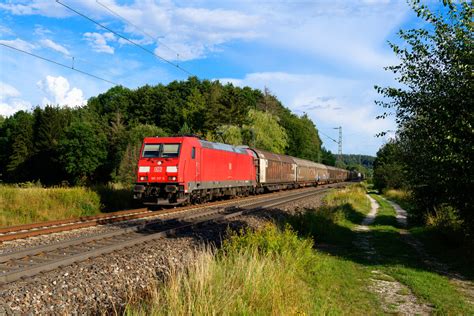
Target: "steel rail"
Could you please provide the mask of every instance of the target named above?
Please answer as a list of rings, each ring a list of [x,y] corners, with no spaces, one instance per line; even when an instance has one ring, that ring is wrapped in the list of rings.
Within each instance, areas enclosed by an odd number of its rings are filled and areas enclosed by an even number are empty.
[[[17,232],[35,229],[39,229],[47,227],[69,224],[86,221],[98,219],[105,219],[118,216],[127,215],[145,212],[149,211],[145,208],[139,208],[141,209],[127,210],[91,216],[86,216],[75,218],[49,221],[33,223],[29,224],[12,226],[4,227],[0,227],[0,234],[6,234],[12,232]]]
[[[210,208],[223,205],[239,203],[247,200],[262,199],[268,196],[274,196],[284,193],[277,192],[264,196],[256,196],[243,199],[237,199],[212,202],[200,205],[184,206],[172,209],[168,209],[152,212],[144,208],[133,210],[116,212],[108,214],[104,214],[93,216],[82,217],[74,219],[53,221],[16,226],[0,228],[0,243],[3,242],[49,234],[96,226],[128,221],[136,219],[142,219],[169,214],[173,214],[198,208]]]
[[[118,231],[61,242],[55,244],[42,246],[4,255],[0,255],[0,267],[3,271],[0,275],[0,285],[35,275],[41,272],[46,272],[68,265],[142,243],[176,234],[180,230],[208,222],[220,222],[252,212],[270,208],[326,192],[328,188],[323,189],[308,190],[304,192],[290,193],[283,196],[275,196],[271,199],[254,201],[241,206],[233,206],[222,209],[208,210],[191,215],[186,213],[179,217],[166,220],[153,221],[134,227],[122,228]]]

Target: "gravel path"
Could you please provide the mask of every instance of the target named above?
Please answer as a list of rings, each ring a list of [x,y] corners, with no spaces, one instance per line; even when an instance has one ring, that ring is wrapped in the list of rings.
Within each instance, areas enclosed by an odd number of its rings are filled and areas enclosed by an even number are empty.
[[[378,270],[371,270],[372,276],[370,280],[369,289],[378,294],[381,300],[384,311],[388,313],[393,313],[401,315],[429,315],[433,311],[431,307],[420,302],[410,289],[390,276]],[[362,249],[368,259],[376,263],[379,256],[370,243],[370,234],[365,233],[361,233],[355,241],[355,245]],[[371,210],[368,215],[364,218],[362,224],[357,226],[354,230],[361,232],[370,232],[369,225],[373,223],[376,217],[379,203],[367,194],[367,198],[371,201]],[[404,219],[402,215],[396,218],[406,223],[406,212]]]
[[[271,210],[267,210],[236,218],[222,224],[206,224],[189,231],[179,234],[173,238],[165,238],[76,264],[35,276],[26,280],[5,285],[0,290],[0,314],[39,314],[43,315],[72,314],[84,315],[121,312],[125,304],[133,297],[140,296],[154,280],[163,278],[172,269],[178,269],[187,265],[204,245],[208,244],[219,245],[223,239],[228,228],[237,229],[244,227],[257,227],[273,221],[286,214],[299,212],[306,207],[319,207],[324,193],[298,201],[291,202]],[[80,235],[96,233],[98,227],[93,227],[55,236],[47,236],[37,237],[41,242],[45,243],[55,238],[72,238]],[[24,241],[15,241],[10,243],[8,248],[4,246],[4,250],[20,247],[32,244]],[[101,229],[114,229],[114,227],[101,227]]]
[[[356,226],[354,229],[355,231],[360,232],[357,236],[353,243],[357,247],[363,251],[366,258],[370,260],[376,259],[377,254],[370,241],[370,234],[364,233],[370,231],[369,225],[372,224],[376,217],[379,206],[377,202],[371,197],[367,195],[370,201],[371,205],[371,209],[370,211],[363,220],[361,224]]]

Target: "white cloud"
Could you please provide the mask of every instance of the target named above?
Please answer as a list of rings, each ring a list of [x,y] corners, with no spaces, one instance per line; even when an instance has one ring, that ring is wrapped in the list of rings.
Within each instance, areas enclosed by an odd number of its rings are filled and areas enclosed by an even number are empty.
[[[13,35],[14,34],[12,30],[9,28],[5,26],[0,24],[0,36],[11,35]]]
[[[32,44],[21,39],[17,38],[18,39],[10,40],[0,40],[0,43],[3,44],[7,45],[12,46],[21,50],[23,50],[29,52],[30,52],[37,47],[36,46]]]
[[[176,17],[181,20],[185,21],[189,24],[194,25],[199,25],[206,28],[211,29],[229,30],[234,31],[234,30],[251,29],[257,27],[260,23],[259,17],[245,14],[238,11],[232,10],[217,9],[193,8],[189,7],[187,8],[180,8],[176,10]]]
[[[218,79],[224,83],[228,82],[240,86],[249,86],[261,89],[267,87],[288,107],[294,112],[301,115],[306,112],[320,130],[332,133],[332,127],[342,126],[345,137],[345,152],[363,152],[373,154],[381,144],[382,139],[375,138],[375,134],[395,128],[395,123],[390,120],[376,120],[379,110],[373,101],[375,97],[371,83],[362,81],[317,74],[296,74],[281,72],[248,73],[243,79],[229,78]],[[329,142],[326,146],[331,147],[333,143]]]
[[[13,3],[0,3],[0,9],[8,11],[12,14],[17,15],[31,15],[38,14],[50,17],[65,17],[70,15],[62,6],[56,3],[56,1],[46,0],[34,0],[30,1],[22,0],[18,0]]]
[[[290,7],[283,5],[275,10],[266,27],[272,29],[267,29],[265,41],[279,49],[289,49],[303,55],[320,60],[329,60],[347,66],[379,71],[382,67],[395,63],[392,52],[386,48],[386,39],[400,24],[405,18],[410,9],[406,4],[395,1],[389,3],[381,2],[374,3],[338,1],[323,2],[317,1],[316,2],[294,7]]]
[[[3,82],[0,82],[0,101],[3,101],[9,98],[21,96],[18,90],[14,87]]]
[[[360,0],[348,1],[344,0],[303,2],[265,2],[256,1],[218,2],[218,9],[215,3],[207,1],[187,2],[176,4],[172,0],[152,1],[131,1],[127,4],[121,5],[115,0],[102,0],[101,2],[133,24],[124,23],[125,34],[132,35],[141,43],[156,42],[155,53],[165,58],[175,60],[178,52],[180,61],[203,58],[214,52],[219,51],[224,44],[236,41],[245,41],[259,39],[259,45],[268,45],[267,50],[286,50],[308,56],[304,58],[326,58],[339,64],[378,70],[394,61],[391,53],[383,49],[386,37],[399,25],[410,9],[403,1],[389,0]],[[74,14],[52,0],[21,0],[14,4],[1,4],[0,7],[14,14],[38,14],[61,17]],[[66,2],[72,7],[103,22],[107,19],[117,22],[118,18],[92,0]],[[107,43],[108,39],[98,33],[85,33],[95,51],[113,54],[115,49]],[[119,44],[128,44],[120,39]]]
[[[114,54],[114,49],[112,46],[108,45],[107,41],[115,41],[116,39],[113,33],[102,33],[90,32],[86,32],[85,34],[84,32],[84,37],[88,42],[94,51],[99,52],[111,54]]]
[[[37,86],[47,95],[43,100],[43,105],[49,104],[56,105],[73,107],[85,105],[86,101],[84,98],[82,90],[75,87],[71,89],[69,83],[67,79],[61,76],[55,77],[51,76],[47,76],[44,80],[37,82]]]
[[[176,52],[179,52],[179,60],[183,61],[206,57],[208,53],[214,52],[219,50],[219,45],[233,41],[255,39],[262,35],[259,27],[261,23],[261,19],[256,15],[245,14],[241,12],[233,10],[196,8],[176,8],[170,18],[172,23],[172,27],[165,31],[165,35],[161,41],[164,45],[157,43],[157,47],[155,53],[166,58],[174,60],[177,58]]]
[[[5,116],[11,116],[16,112],[22,110],[27,110],[31,108],[31,104],[23,99],[19,98],[21,94],[16,88],[10,85],[0,81],[0,115]]]
[[[52,34],[52,31],[48,29],[41,25],[37,24],[35,26],[34,33],[35,35],[40,36],[44,36],[48,34]]]
[[[59,44],[58,44],[53,41],[49,39],[43,39],[39,41],[42,46],[43,44],[43,46],[54,50],[62,54],[69,56],[70,54],[68,50],[63,46]]]
[[[199,8],[184,5],[179,7],[171,1],[136,1],[129,5],[119,5],[114,1],[103,1],[111,10],[122,16],[133,24],[125,23],[124,29],[126,33],[131,34],[135,37],[134,41],[144,44],[155,43],[155,53],[165,58],[175,60],[179,51],[179,61],[188,60],[205,57],[208,53],[217,51],[219,45],[236,40],[249,40],[260,36],[258,28],[262,19],[256,14],[248,14],[239,10]],[[120,45],[128,43],[119,39]],[[112,49],[104,49],[111,53]],[[110,17],[110,11],[109,14],[103,17]],[[88,5],[84,5],[86,11]],[[93,13],[98,14],[96,9]]]

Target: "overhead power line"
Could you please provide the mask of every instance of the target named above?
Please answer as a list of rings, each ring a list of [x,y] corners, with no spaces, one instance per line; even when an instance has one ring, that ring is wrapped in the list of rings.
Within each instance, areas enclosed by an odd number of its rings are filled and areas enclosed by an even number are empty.
[[[337,141],[333,138],[331,137],[319,130],[319,134],[320,133],[323,135],[336,143],[338,143],[338,141]]]
[[[68,68],[76,68],[76,64],[82,65],[83,63],[94,67],[98,69],[101,68],[96,64],[92,63],[85,59],[75,55],[71,53],[65,53],[61,51],[59,51],[43,44],[42,45],[43,47],[52,49],[53,50],[55,54],[59,54],[60,55],[65,59],[70,60],[71,64],[72,65]],[[10,30],[16,37],[21,38],[21,36],[13,30]],[[107,77],[111,77],[110,73],[106,73],[110,75]],[[8,45],[3,45],[6,46]]]
[[[0,43],[0,45],[4,46],[9,48],[23,53],[34,57],[66,68],[76,71],[82,74],[87,75],[94,78],[99,80],[104,81],[113,85],[121,85],[119,84],[114,82],[95,75],[81,70],[73,67],[50,59],[30,52],[2,43]]]
[[[63,6],[73,12],[79,15],[95,24],[108,31],[123,39],[137,47],[150,54],[161,60],[166,63],[170,64],[171,66],[175,67],[189,75],[193,76],[195,75],[185,69],[161,56],[158,55],[152,51],[136,42],[119,33],[104,25],[91,18],[84,14],[65,4],[58,0],[56,0],[57,3]]]
[[[163,46],[165,47],[176,54],[179,59],[179,53],[175,50],[159,40],[159,38],[152,35],[147,32],[143,29],[139,27],[135,24],[118,13],[103,3],[98,0],[95,2],[104,8],[111,13],[127,23],[131,25],[137,30],[141,32],[143,34],[147,36],[151,39],[159,43]]]

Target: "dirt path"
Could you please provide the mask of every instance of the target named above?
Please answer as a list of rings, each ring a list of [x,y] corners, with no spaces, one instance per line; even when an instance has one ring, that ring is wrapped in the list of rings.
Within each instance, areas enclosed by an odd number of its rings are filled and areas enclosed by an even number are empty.
[[[382,306],[385,312],[403,315],[429,315],[432,309],[427,305],[420,302],[416,296],[412,293],[410,289],[390,276],[378,270],[373,270],[369,285],[368,286],[371,291],[377,293],[381,300]],[[379,256],[371,244],[370,239],[370,230],[369,225],[375,221],[379,204],[373,198],[368,195],[367,196],[371,204],[371,210],[360,225],[356,226],[355,230],[360,232],[359,237],[353,242],[357,247],[364,251],[366,258],[376,264],[378,260]],[[406,222],[406,212],[404,218],[401,211],[400,218],[397,215],[397,220]]]
[[[397,204],[382,197],[380,197],[389,203],[395,210],[397,220],[401,227],[400,232],[405,242],[412,246],[416,250],[424,264],[426,264],[429,268],[437,273],[445,276],[449,278],[451,283],[455,285],[458,290],[463,293],[466,299],[469,303],[474,305],[474,283],[465,279],[462,275],[453,272],[449,270],[448,266],[440,262],[428,254],[421,242],[414,238],[406,228],[407,224],[407,212]]]

